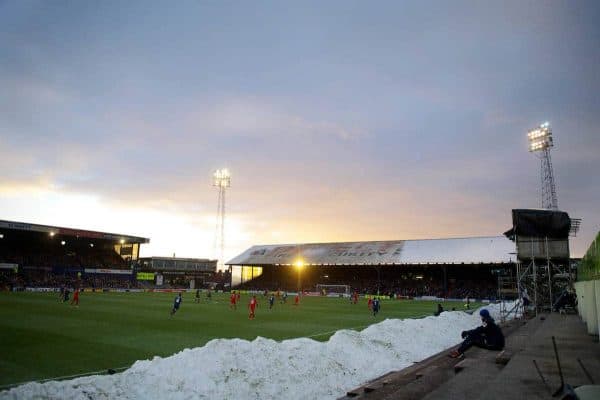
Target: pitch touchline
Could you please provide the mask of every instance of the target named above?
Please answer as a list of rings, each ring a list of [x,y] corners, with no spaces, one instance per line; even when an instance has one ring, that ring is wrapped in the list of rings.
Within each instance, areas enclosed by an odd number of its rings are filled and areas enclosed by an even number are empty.
[[[337,331],[346,329],[351,330],[355,330],[361,328],[367,327],[373,324],[367,324],[365,325],[358,326],[352,327],[343,327],[335,330],[324,332],[314,334],[306,336],[304,337],[309,338],[321,336],[337,332]],[[416,316],[413,318],[417,319],[425,317],[430,316],[430,314],[424,314],[422,315]],[[292,339],[296,337],[292,337],[290,338],[284,340],[287,340]]]
[[[38,380],[29,381],[25,381],[17,383],[9,384],[0,386],[0,390],[5,390],[17,386],[25,384],[34,382],[41,383],[57,380],[69,379],[73,378],[82,377],[90,375],[94,375],[107,374],[108,369],[104,369],[104,370],[88,372],[78,374],[55,377]],[[130,367],[130,366],[125,366],[111,369],[116,372],[124,370]]]
[[[304,336],[308,338],[321,336],[337,332],[337,331],[345,329],[352,330],[353,330],[369,326],[369,324],[365,325],[357,326],[353,327],[349,327],[345,328],[346,327],[339,328],[335,330],[325,332],[317,333],[312,335]]]

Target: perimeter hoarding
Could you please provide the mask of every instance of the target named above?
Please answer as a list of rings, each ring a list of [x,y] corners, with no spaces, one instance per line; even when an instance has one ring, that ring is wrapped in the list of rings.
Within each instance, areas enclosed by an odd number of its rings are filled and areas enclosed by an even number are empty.
[[[141,280],[154,281],[155,275],[154,273],[150,272],[138,272],[136,275],[136,279],[139,280]]]

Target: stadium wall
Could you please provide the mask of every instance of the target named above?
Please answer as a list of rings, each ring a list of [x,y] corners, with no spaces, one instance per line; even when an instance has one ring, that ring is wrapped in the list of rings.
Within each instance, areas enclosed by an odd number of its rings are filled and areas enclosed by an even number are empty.
[[[578,308],[579,314],[587,326],[588,333],[592,335],[598,335],[600,331],[600,236],[599,232],[584,256],[578,268],[578,278],[575,286],[578,302]]]

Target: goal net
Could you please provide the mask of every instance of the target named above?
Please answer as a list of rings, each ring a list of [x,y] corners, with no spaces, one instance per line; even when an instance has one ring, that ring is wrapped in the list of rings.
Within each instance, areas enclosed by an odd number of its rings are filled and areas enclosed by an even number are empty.
[[[349,296],[351,291],[349,285],[337,285],[321,284],[317,284],[316,289],[319,294],[326,296]]]

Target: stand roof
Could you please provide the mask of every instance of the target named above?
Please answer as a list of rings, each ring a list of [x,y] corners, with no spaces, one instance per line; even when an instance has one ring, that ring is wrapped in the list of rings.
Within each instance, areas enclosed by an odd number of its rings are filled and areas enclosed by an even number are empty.
[[[265,245],[255,245],[225,264],[229,265],[292,265],[301,260],[304,265],[381,265],[450,264],[498,264],[515,262],[515,244],[502,235],[492,237],[478,237],[443,239],[411,240],[356,242]]]

